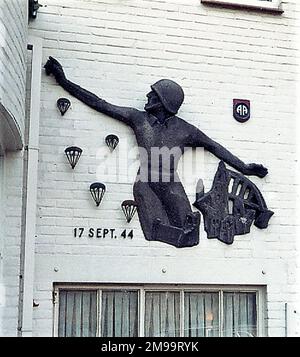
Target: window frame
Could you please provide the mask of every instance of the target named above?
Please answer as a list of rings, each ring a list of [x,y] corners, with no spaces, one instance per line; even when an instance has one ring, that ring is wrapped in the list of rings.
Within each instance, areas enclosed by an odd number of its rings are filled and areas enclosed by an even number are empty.
[[[211,5],[227,7],[236,8],[240,8],[256,10],[271,12],[278,13],[280,14],[284,12],[282,9],[282,0],[263,1],[261,0],[201,0],[201,3],[207,5]]]
[[[109,290],[114,290],[118,291],[122,290],[137,291],[138,295],[138,337],[144,337],[145,298],[145,293],[149,291],[170,292],[180,292],[180,337],[184,337],[184,293],[192,292],[205,293],[210,293],[215,292],[219,293],[219,325],[220,337],[223,337],[223,327],[224,322],[223,315],[223,293],[225,292],[256,293],[257,330],[257,337],[262,337],[266,336],[265,315],[266,307],[265,309],[266,300],[264,297],[266,293],[266,286],[250,285],[209,285],[165,284],[78,284],[58,283],[54,285],[53,294],[53,336],[58,338],[59,308],[59,290],[97,290],[97,337],[101,337],[101,313],[102,291]]]

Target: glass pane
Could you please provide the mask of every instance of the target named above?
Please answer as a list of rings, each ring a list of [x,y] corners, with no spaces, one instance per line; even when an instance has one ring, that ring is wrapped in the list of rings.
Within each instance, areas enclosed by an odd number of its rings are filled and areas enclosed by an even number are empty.
[[[58,337],[95,337],[97,329],[97,291],[86,291],[64,290],[60,290],[59,295],[59,314]]]
[[[219,293],[209,293],[191,292],[184,294],[184,305],[185,311],[184,318],[185,316],[184,327],[184,336],[189,337],[215,337],[219,336]]]
[[[102,291],[102,310],[101,333],[102,337],[134,337],[138,336],[138,293],[135,291],[127,291]]]
[[[180,336],[180,292],[146,292],[145,297],[145,337],[176,337]]]
[[[231,292],[227,292],[223,294],[224,318],[224,329],[223,334],[227,337],[253,337],[257,336],[257,314],[256,297],[256,293]]]

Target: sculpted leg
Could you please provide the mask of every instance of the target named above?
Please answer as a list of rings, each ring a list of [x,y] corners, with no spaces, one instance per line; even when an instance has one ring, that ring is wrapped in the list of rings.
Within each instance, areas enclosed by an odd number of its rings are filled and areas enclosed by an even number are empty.
[[[149,240],[153,240],[152,235],[152,230],[153,224],[158,218],[165,224],[169,224],[169,220],[160,200],[157,196],[152,190],[147,182],[135,182],[133,189],[134,198],[137,204],[137,210],[142,229],[146,239]]]
[[[154,222],[152,234],[152,239],[160,241],[179,247],[188,247],[196,245],[199,243],[199,234],[200,216],[199,212],[192,212],[191,207],[181,182],[169,182],[167,183],[151,183],[150,186],[156,194],[161,200],[164,209],[169,219],[169,223],[165,223],[158,219]]]

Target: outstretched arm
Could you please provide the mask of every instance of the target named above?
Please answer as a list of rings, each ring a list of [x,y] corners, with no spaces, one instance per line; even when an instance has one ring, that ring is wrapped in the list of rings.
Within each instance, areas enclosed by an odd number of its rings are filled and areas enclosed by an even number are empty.
[[[68,92],[75,97],[81,101],[85,104],[94,109],[111,117],[121,121],[131,126],[133,125],[134,115],[138,110],[128,107],[122,107],[111,104],[100,98],[94,94],[88,91],[76,84],[68,80],[65,75],[63,69],[61,65],[57,60],[50,56],[47,62],[44,67],[47,75],[52,74],[55,78],[58,84]]]
[[[267,168],[262,165],[253,163],[246,164],[237,157],[232,154],[232,153],[222,146],[210,138],[198,129],[194,127],[191,128],[191,134],[189,137],[189,142],[190,146],[195,147],[203,147],[210,152],[237,170],[246,175],[254,175],[262,178],[266,176],[268,172]]]

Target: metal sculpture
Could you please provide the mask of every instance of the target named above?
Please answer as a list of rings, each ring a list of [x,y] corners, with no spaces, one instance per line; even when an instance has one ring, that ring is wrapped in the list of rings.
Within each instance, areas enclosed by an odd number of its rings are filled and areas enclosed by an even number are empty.
[[[57,106],[62,116],[65,114],[71,105],[71,103],[69,99],[65,98],[59,98],[57,101]]]
[[[199,243],[199,236],[200,213],[192,211],[191,206],[177,172],[177,166],[185,147],[202,147],[244,174],[264,177],[268,172],[266,168],[261,165],[254,164],[246,164],[194,126],[188,123],[176,115],[184,99],[184,93],[181,87],[173,81],[166,79],[160,80],[151,86],[151,90],[147,95],[148,101],[144,107],[145,111],[141,111],[134,108],[117,106],[109,103],[83,88],[67,79],[60,63],[50,56],[44,67],[47,75],[52,74],[59,85],[72,95],[90,107],[101,113],[105,114],[130,126],[135,134],[140,152],[140,166],[137,178],[133,188],[134,199],[137,203],[137,209],[142,229],[146,239],[164,242],[177,247],[190,247]],[[162,154],[154,158],[152,154],[154,147],[161,154],[167,151],[168,156],[167,164],[162,159]]]
[[[204,218],[204,227],[207,234],[208,238],[216,238],[227,244],[232,244],[235,235],[243,235],[250,232],[250,228],[254,220],[254,225],[261,229],[267,228],[270,219],[274,213],[268,209],[261,193],[254,183],[239,173],[226,169],[224,162],[221,161],[215,175],[212,187],[208,193],[204,193],[204,188],[201,179],[198,183],[197,188],[196,201],[193,205],[200,210]]]
[[[105,141],[107,145],[110,149],[112,151],[116,148],[119,142],[119,138],[115,135],[113,134],[109,134],[111,135],[106,136]]]
[[[106,186],[102,183],[98,182],[96,182],[90,185],[90,192],[95,202],[97,207],[99,206],[102,200],[106,190]]]
[[[73,169],[74,169],[82,153],[82,149],[78,147],[74,146],[72,146],[65,149],[65,153],[70,164],[72,168]]]
[[[29,0],[28,3],[28,15],[29,19],[35,19],[37,16],[38,9],[44,5],[39,4],[38,0]]]
[[[126,200],[122,202],[121,207],[124,214],[126,218],[128,224],[129,223],[130,223],[133,217],[136,212],[137,208],[137,205],[135,201],[131,200]]]

